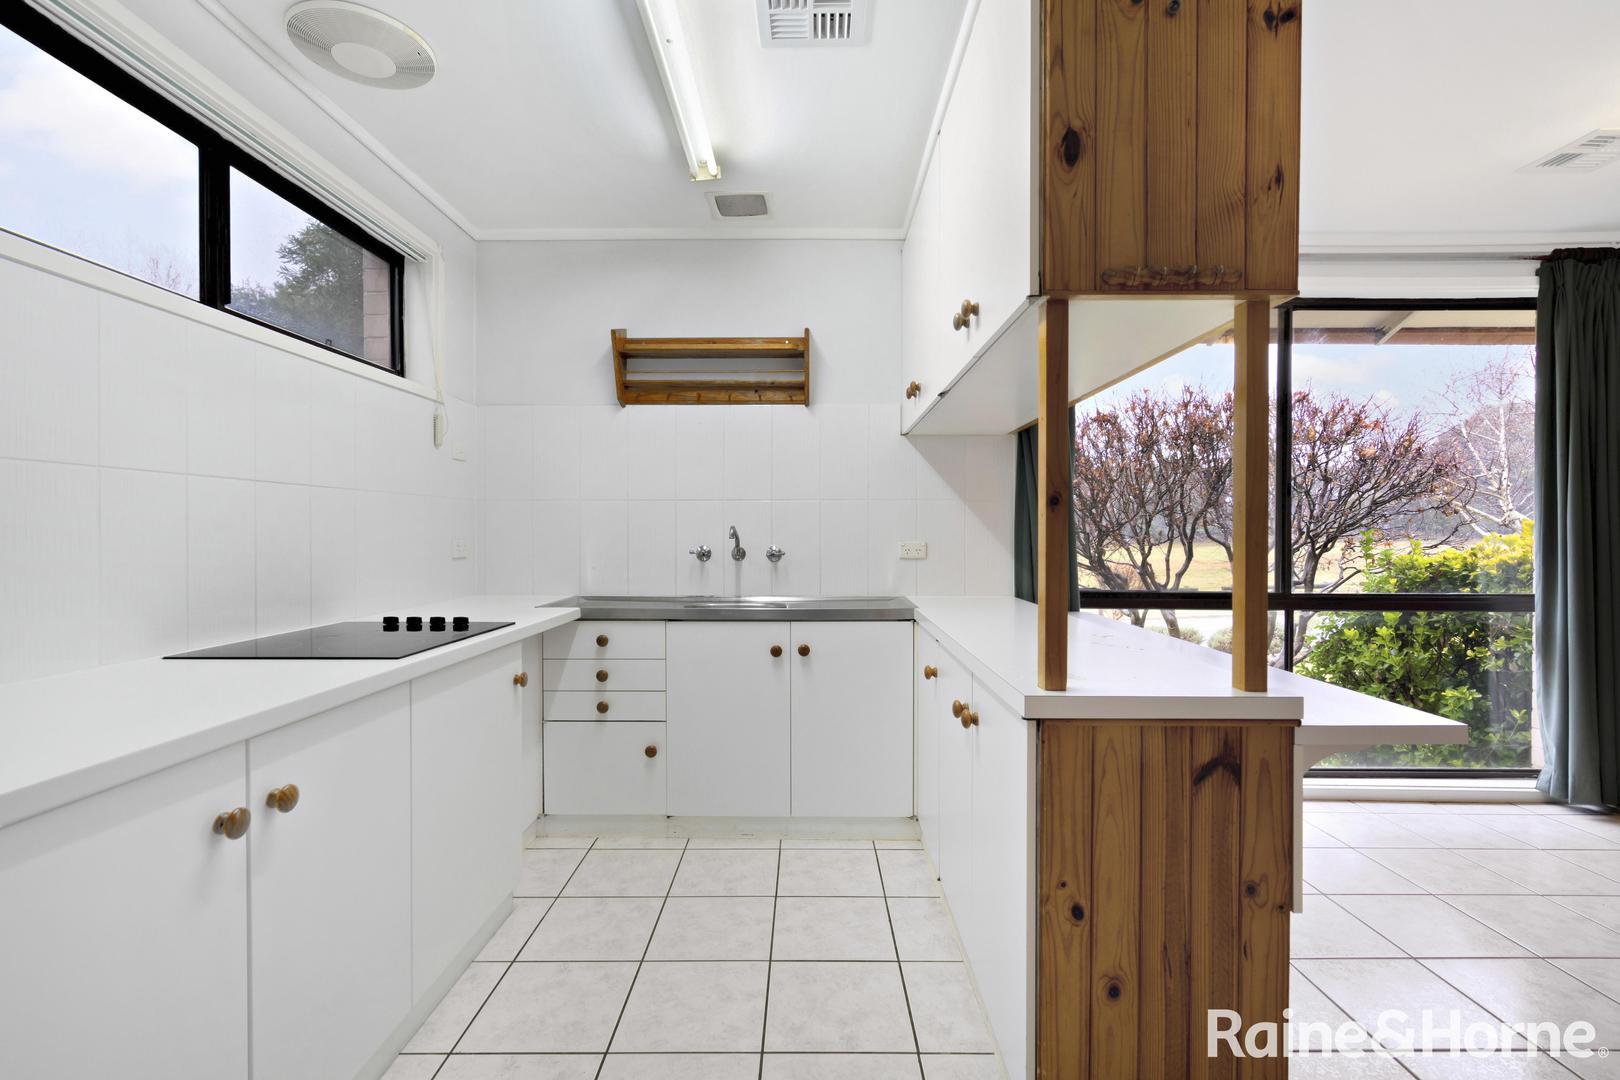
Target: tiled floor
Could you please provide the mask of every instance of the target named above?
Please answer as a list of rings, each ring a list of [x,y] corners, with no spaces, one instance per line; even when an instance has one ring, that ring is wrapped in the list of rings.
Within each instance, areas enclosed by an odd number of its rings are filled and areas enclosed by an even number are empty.
[[[1521,1052],[1483,1058],[1435,1053],[1296,1056],[1289,1074],[1296,1080],[1361,1077],[1367,1080],[1568,1080],[1572,1076],[1620,1079],[1620,816],[1596,816],[1553,806],[1310,802],[1306,803],[1305,912],[1293,920],[1293,1019],[1375,1028],[1380,1011],[1398,1009],[1415,1018],[1425,1009],[1460,1011],[1465,1023],[1591,1022],[1600,1044],[1618,1052],[1582,1060]],[[1436,1031],[1418,1047],[1440,1050],[1451,1041]]]
[[[384,1080],[990,1080],[1004,1075],[931,869],[917,842],[585,837],[543,838],[528,850],[513,914],[405,1048]]]

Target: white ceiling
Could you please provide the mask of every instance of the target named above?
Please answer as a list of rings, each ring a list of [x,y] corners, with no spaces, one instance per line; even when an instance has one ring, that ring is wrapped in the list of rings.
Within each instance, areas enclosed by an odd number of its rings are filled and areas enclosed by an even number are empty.
[[[396,92],[357,85],[320,69],[296,52],[281,27],[290,0],[220,0],[224,6],[313,86],[353,117],[484,236],[531,230],[700,230],[734,233],[740,223],[714,221],[705,196],[710,191],[763,191],[770,197],[770,219],[747,223],[782,230],[897,233],[904,220],[966,0],[875,0],[870,43],[848,48],[761,48],[753,0],[678,0],[723,178],[700,186],[688,180],[680,146],[634,0],[366,0],[421,33],[437,54],[439,74],[423,88]]]

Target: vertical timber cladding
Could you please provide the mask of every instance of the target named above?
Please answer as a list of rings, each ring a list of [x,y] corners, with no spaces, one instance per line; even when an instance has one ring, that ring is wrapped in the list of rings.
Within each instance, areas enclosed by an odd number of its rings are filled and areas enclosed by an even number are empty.
[[[1124,292],[1289,294],[1297,289],[1300,47],[1300,0],[1042,0],[1041,189],[1042,292],[1050,296]]]
[[[1037,1076],[1044,1080],[1180,1080],[1270,1080],[1286,1076],[1286,1059],[1206,1054],[1208,1009],[1235,1009],[1246,1025],[1268,1021],[1280,1026],[1287,1001],[1289,915],[1292,903],[1292,755],[1295,725],[1288,723],[1142,723],[1050,720],[1040,722]]]

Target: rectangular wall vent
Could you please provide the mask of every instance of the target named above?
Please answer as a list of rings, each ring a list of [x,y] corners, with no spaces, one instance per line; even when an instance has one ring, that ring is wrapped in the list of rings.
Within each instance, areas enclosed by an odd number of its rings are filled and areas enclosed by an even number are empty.
[[[1607,165],[1620,158],[1620,129],[1598,129],[1521,169],[1522,172],[1568,171],[1591,171]]]
[[[860,45],[869,40],[871,0],[756,0],[761,44],[768,47]]]
[[[722,194],[717,193],[709,195],[715,215],[720,218],[756,218],[768,216],[768,207],[765,195],[761,193],[738,193]]]

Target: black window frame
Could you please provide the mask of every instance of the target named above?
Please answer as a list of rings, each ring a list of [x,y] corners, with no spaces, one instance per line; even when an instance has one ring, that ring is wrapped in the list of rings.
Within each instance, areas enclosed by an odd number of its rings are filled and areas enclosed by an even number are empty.
[[[404,255],[257,159],[38,10],[20,2],[0,8],[0,25],[186,140],[198,148],[199,224],[198,297],[172,293],[264,328],[401,378],[405,377],[403,294]],[[230,229],[230,174],[233,169],[389,265],[390,338],[389,364],[383,364],[231,308]],[[87,262],[96,262],[67,249],[56,249]]]
[[[1275,499],[1273,529],[1273,588],[1268,594],[1268,610],[1283,612],[1283,670],[1293,670],[1295,614],[1300,611],[1476,612],[1483,614],[1522,614],[1535,612],[1535,593],[1402,593],[1396,594],[1296,592],[1293,587],[1292,542],[1291,410],[1278,408],[1272,444]],[[1535,311],[1537,304],[1535,297],[1451,299],[1299,298],[1278,305],[1276,401],[1292,399],[1293,313],[1314,310],[1460,310]],[[1080,609],[1105,609],[1231,611],[1231,591],[1187,590],[1103,590],[1080,588]],[[1307,773],[1315,777],[1392,779],[1518,779],[1538,776],[1537,768],[1423,768],[1317,767]]]

